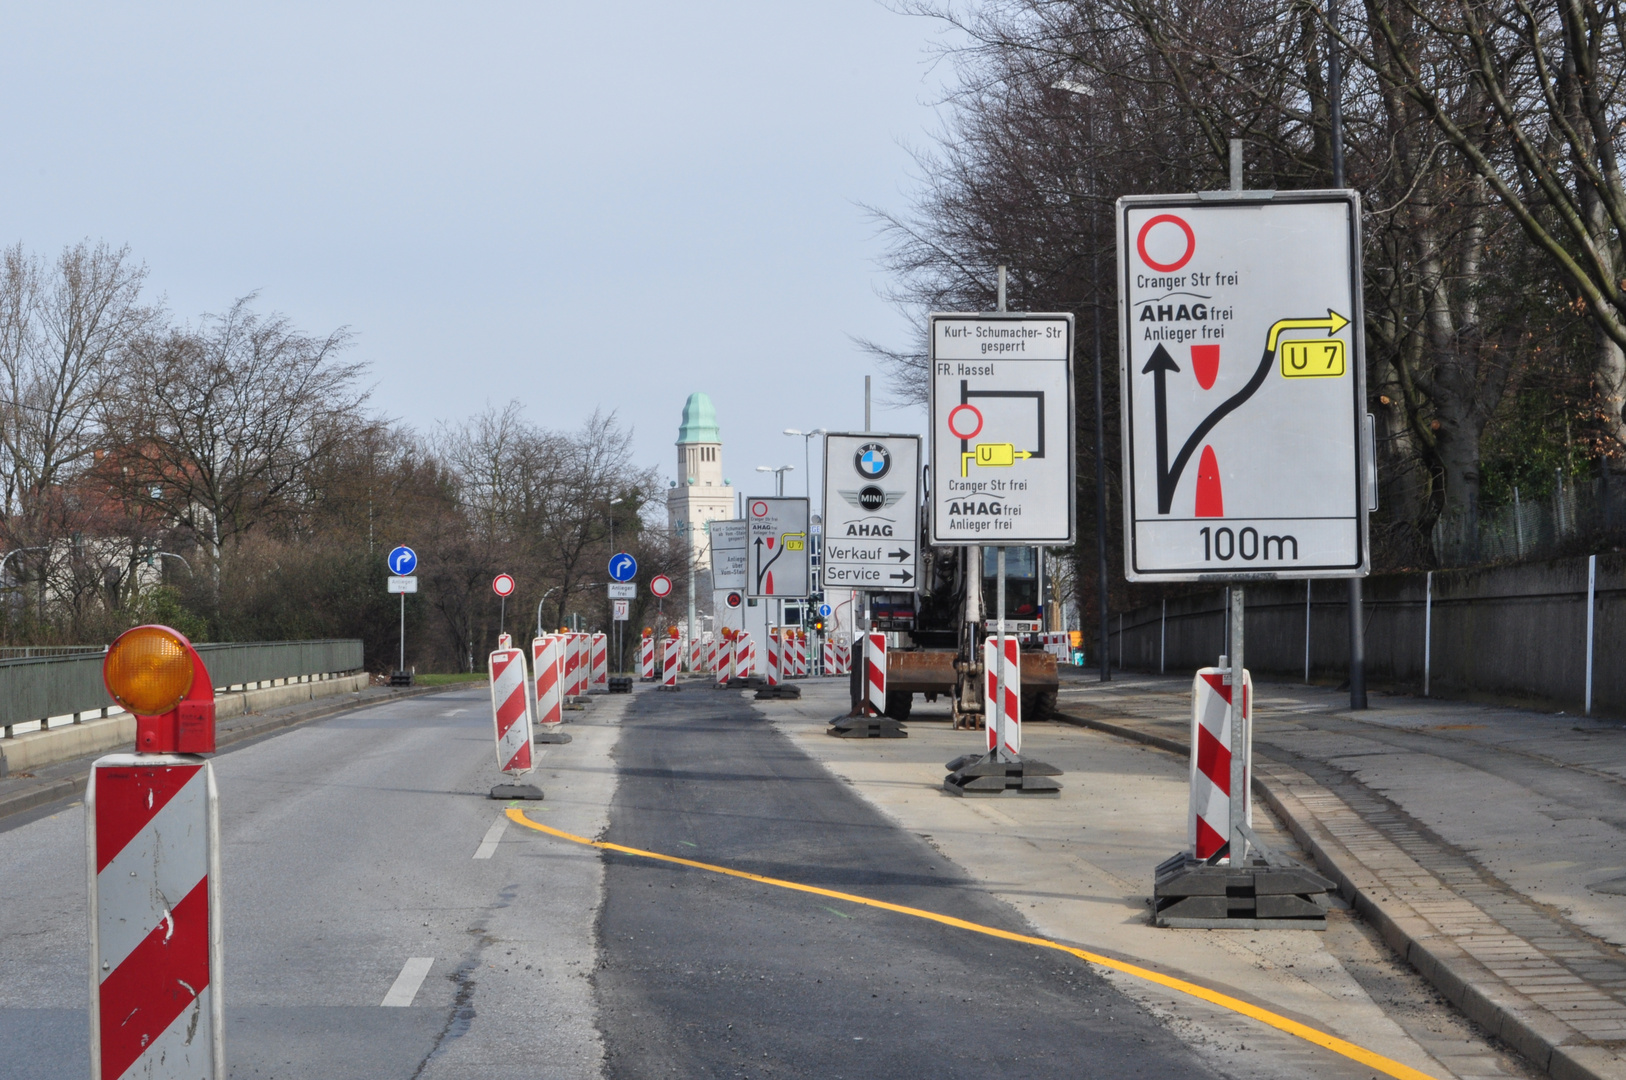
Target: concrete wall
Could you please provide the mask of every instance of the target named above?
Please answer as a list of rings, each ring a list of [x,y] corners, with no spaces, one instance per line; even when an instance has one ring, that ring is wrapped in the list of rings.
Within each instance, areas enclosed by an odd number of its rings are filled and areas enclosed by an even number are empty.
[[[1429,688],[1434,696],[1489,695],[1579,711],[1585,699],[1588,559],[1583,557],[1433,574]],[[1307,589],[1311,678],[1341,681],[1347,677],[1348,641],[1347,583],[1343,581],[1252,583],[1246,585],[1246,664],[1254,673],[1303,678],[1305,665]],[[1225,649],[1224,590],[1168,601],[1166,622],[1160,605],[1124,613],[1120,639],[1117,616],[1112,617],[1112,659],[1130,670],[1186,671],[1213,663]],[[1427,574],[1374,575],[1363,584],[1367,673],[1370,684],[1421,693],[1424,679]],[[1598,555],[1594,615],[1593,711],[1626,715],[1626,552]]]
[[[134,751],[135,717],[122,712],[112,716],[87,720],[0,740],[0,777],[94,753],[106,753],[121,749]],[[359,692],[368,686],[369,675],[361,673],[243,691],[216,692],[216,720],[277,708],[323,697]]]

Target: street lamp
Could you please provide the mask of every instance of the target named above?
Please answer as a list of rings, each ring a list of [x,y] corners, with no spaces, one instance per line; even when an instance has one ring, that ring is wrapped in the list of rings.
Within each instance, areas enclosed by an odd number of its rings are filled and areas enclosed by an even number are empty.
[[[777,468],[773,468],[766,466],[757,466],[755,471],[768,473],[769,472],[774,473],[776,478],[776,495],[783,496],[784,478],[783,473],[790,471],[794,471],[793,466],[785,465]]]
[[[817,428],[805,433],[795,428],[784,429],[783,434],[790,436],[798,436],[804,438],[804,491],[810,499],[811,472],[810,467],[810,443],[812,439],[827,434],[826,429]]]
[[[1095,249],[1092,260],[1092,320],[1094,332],[1094,368],[1096,451],[1096,510],[1097,522],[1100,636],[1099,680],[1105,682],[1111,679],[1108,643],[1110,631],[1109,614],[1106,503],[1106,475],[1104,429],[1100,244],[1097,229],[1099,214],[1091,211],[1091,234]],[[1053,89],[1093,99],[1097,92],[1093,87],[1068,79],[1060,79],[1051,84]],[[1095,152],[1092,109],[1087,130],[1093,159]],[[1093,170],[1092,195],[1099,196],[1099,168]]]

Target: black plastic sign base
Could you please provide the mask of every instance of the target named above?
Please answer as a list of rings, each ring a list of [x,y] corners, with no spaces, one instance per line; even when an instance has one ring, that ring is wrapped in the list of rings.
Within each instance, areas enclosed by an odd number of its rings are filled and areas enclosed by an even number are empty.
[[[621,693],[628,694],[632,693],[633,680],[631,676],[610,676],[608,680],[608,693],[613,694]]]
[[[1153,925],[1174,928],[1222,929],[1294,929],[1325,930],[1329,893],[1335,888],[1331,881],[1291,860],[1277,857],[1270,861],[1257,857],[1236,868],[1201,861],[1182,851],[1155,868]]]
[[[538,727],[534,734],[533,741],[537,744],[553,744],[557,745],[568,744],[573,740],[571,735],[559,730],[548,730],[544,727]]]
[[[844,715],[833,720],[827,730],[827,734],[839,738],[908,738],[908,732],[898,720],[883,715],[877,716],[858,716]]]
[[[942,781],[945,791],[960,797],[988,797],[1008,795],[1043,796],[1059,796],[1060,786],[1052,777],[1063,775],[1061,770],[1037,760],[1019,757],[1011,761],[998,760],[992,752],[981,754],[970,754],[954,759],[945,766],[951,773]]]
[[[782,683],[774,686],[764,686],[755,693],[755,700],[784,699],[798,699],[802,696],[800,687]]]
[[[499,783],[491,788],[488,798],[494,800],[527,800],[540,801],[544,799],[543,791],[538,787],[532,784],[510,783]]]

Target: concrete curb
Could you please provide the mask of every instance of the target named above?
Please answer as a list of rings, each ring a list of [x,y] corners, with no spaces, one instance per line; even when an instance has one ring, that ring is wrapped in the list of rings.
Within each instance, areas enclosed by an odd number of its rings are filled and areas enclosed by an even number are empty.
[[[1265,801],[1312,856],[1318,868],[1337,884],[1339,892],[1381,935],[1388,944],[1465,1015],[1503,1040],[1554,1080],[1624,1080],[1626,1063],[1608,1047],[1579,1041],[1576,1032],[1539,1005],[1507,985],[1389,889],[1305,805],[1295,787],[1307,794],[1312,789],[1335,801],[1337,797],[1297,770],[1269,761],[1270,777],[1256,764],[1252,790]],[[1144,744],[1184,757],[1190,755],[1187,743],[1106,721],[1056,713],[1050,718]]]
[[[430,695],[465,688],[465,684],[450,684],[445,686],[414,688],[399,691],[392,696],[374,702],[360,703],[353,700],[337,700],[337,696],[324,699],[317,707],[247,722],[219,732],[216,746],[222,748],[351,710],[385,704],[407,698]],[[0,796],[0,820],[63,799],[83,794],[88,778],[88,762],[86,768],[10,796]]]

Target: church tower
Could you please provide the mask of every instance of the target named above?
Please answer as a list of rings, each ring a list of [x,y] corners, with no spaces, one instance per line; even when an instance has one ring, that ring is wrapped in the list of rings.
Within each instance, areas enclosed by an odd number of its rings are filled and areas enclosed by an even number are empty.
[[[722,472],[720,432],[712,402],[704,392],[694,392],[685,402],[677,442],[677,481],[668,493],[669,521],[675,533],[688,537],[691,556],[699,569],[709,569],[709,538],[705,525],[714,520],[725,520],[734,518],[734,492]]]

